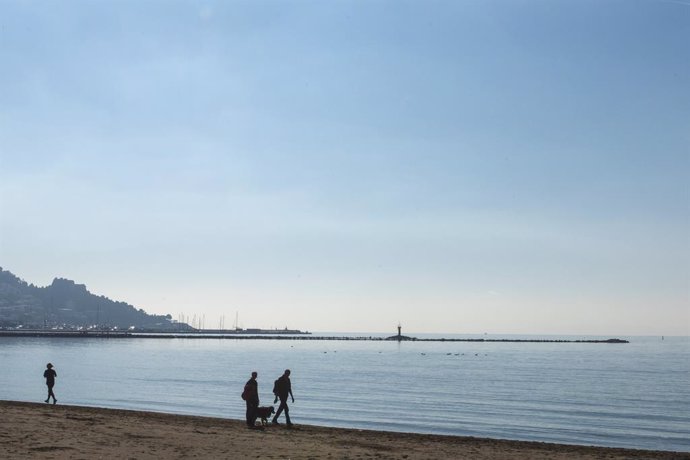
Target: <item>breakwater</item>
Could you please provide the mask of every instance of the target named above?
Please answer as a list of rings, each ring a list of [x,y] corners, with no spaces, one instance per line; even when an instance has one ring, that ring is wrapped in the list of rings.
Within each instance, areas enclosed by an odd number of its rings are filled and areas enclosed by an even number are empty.
[[[63,331],[25,330],[21,331],[15,330],[0,331],[0,337],[50,337],[83,338],[123,339],[134,338],[157,339],[210,339],[221,340],[225,339],[242,340],[273,340],[326,341],[383,341],[406,342],[456,342],[521,343],[597,343],[615,344],[630,343],[626,340],[616,338],[606,339],[511,339],[489,338],[419,338],[403,336],[380,337],[370,336],[327,336],[301,335],[288,335],[270,334],[264,335],[230,334],[182,333],[145,333],[106,331]]]

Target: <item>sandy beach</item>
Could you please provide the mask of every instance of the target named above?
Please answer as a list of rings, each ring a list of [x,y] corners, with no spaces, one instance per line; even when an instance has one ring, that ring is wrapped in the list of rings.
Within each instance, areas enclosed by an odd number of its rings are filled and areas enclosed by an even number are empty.
[[[0,457],[12,459],[34,458],[57,459],[67,458],[82,459],[115,458],[131,459],[184,458],[216,459],[222,458],[313,459],[327,458],[340,459],[573,459],[690,459],[690,453],[681,453],[607,448],[447,436],[382,432],[365,430],[339,429],[298,424],[293,427],[269,426],[261,430],[248,430],[242,421],[202,417],[84,407],[5,401],[0,401]]]

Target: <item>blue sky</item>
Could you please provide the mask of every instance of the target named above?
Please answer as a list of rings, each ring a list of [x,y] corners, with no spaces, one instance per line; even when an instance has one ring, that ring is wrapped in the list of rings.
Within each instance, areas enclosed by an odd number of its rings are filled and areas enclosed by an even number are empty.
[[[690,59],[690,1],[455,1],[40,2],[2,1],[0,9],[0,265],[34,284],[48,285],[56,275],[84,283],[93,292],[129,302],[150,312],[204,316],[207,326],[217,326],[222,314],[230,325],[237,311],[244,327],[288,327],[324,331],[386,331],[401,323],[407,331],[469,333],[639,334],[690,335]]]

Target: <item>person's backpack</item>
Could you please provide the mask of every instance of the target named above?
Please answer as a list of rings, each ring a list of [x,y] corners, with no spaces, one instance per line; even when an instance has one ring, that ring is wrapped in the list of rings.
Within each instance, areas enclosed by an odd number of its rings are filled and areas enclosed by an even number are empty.
[[[249,390],[248,385],[245,385],[243,391],[241,395],[241,398],[246,401],[248,398],[249,394]]]
[[[282,387],[282,383],[280,378],[279,378],[274,381],[273,394],[277,396],[279,395],[281,387]]]

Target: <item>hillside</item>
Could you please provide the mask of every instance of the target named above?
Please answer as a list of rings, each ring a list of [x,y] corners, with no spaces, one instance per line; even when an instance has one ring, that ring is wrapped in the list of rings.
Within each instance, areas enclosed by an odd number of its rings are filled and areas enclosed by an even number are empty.
[[[192,329],[187,325],[173,323],[170,315],[149,315],[144,311],[124,302],[115,301],[103,296],[94,295],[87,290],[86,286],[67,279],[55,278],[50,286],[40,287],[28,283],[0,267],[0,328],[81,329],[130,329],[156,331],[187,330]]]

